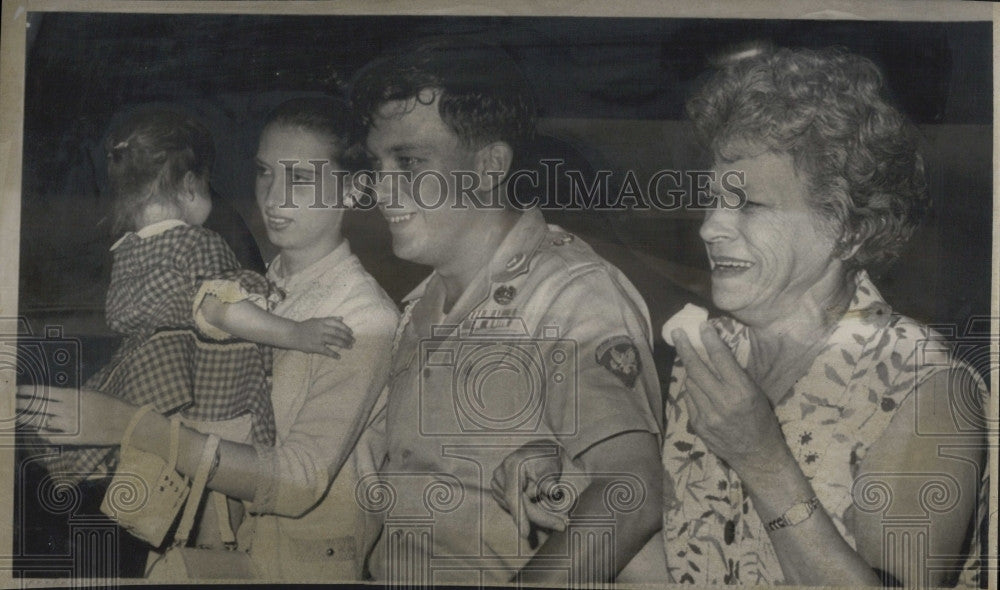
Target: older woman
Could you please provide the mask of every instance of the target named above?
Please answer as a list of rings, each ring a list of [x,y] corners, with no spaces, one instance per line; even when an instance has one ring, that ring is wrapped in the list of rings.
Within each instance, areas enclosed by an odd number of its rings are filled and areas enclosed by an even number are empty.
[[[689,114],[713,153],[717,173],[735,169],[745,174],[745,202],[709,211],[700,230],[710,258],[713,302],[728,315],[701,324],[689,337],[683,329],[672,332],[680,354],[666,399],[664,540],[669,577],[679,583],[870,585],[889,583],[936,585],[975,581],[975,518],[985,456],[981,433],[956,420],[956,406],[984,391],[973,370],[951,359],[932,330],[891,311],[865,270],[894,260],[929,204],[915,132],[886,100],[880,72],[869,60],[840,51],[783,50],[734,63],[716,74],[688,104]]]
[[[712,299],[727,316],[670,332],[680,353],[665,400],[663,535],[652,539],[617,580],[704,584],[895,585],[978,585],[980,547],[976,525],[986,513],[985,444],[981,411],[985,385],[972,369],[952,358],[938,333],[890,310],[865,270],[894,260],[929,205],[915,131],[885,99],[881,75],[871,61],[839,51],[783,51],[742,60],[717,73],[689,103],[689,113],[714,154],[717,179],[732,171],[743,173],[742,193],[726,188],[700,228],[711,263]],[[519,486],[493,494],[503,506],[524,506],[531,522],[548,529],[561,526],[540,486],[561,469],[556,461],[533,465]],[[514,462],[506,462],[493,476],[499,482],[518,477]]]

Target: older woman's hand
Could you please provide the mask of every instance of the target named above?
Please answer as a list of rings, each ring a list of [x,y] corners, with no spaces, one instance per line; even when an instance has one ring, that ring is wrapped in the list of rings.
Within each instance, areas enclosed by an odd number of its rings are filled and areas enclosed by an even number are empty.
[[[38,386],[19,386],[17,394],[17,424],[28,429],[37,429],[35,434],[48,443],[82,446],[109,446],[119,444],[130,416],[138,408],[122,400],[93,390]]]
[[[748,484],[755,480],[752,476],[773,473],[794,462],[771,405],[766,396],[738,364],[731,351],[707,322],[702,322],[699,330],[708,358],[708,363],[701,358],[684,332],[678,329],[672,333],[678,352],[687,372],[687,394],[684,398],[691,427],[713,453],[728,463]]]

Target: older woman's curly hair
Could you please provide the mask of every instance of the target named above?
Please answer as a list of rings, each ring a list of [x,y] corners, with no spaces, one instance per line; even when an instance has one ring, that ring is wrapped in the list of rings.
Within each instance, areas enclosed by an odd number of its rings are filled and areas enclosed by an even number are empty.
[[[836,48],[821,50],[781,50],[737,62],[716,73],[686,105],[699,135],[711,149],[718,164],[770,152],[791,154],[797,171],[808,180],[813,209],[829,221],[842,255],[858,247],[847,263],[856,269],[888,263],[897,257],[930,205],[916,129],[886,100],[882,74],[870,60]]]

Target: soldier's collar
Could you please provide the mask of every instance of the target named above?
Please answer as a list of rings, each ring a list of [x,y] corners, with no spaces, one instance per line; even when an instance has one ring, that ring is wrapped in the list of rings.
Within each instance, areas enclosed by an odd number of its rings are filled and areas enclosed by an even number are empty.
[[[405,303],[408,303],[423,297],[428,285],[433,277],[436,276],[436,271],[433,272],[420,283],[409,293],[401,300]]]
[[[515,277],[528,272],[531,260],[548,232],[548,228],[540,211],[536,207],[524,211],[519,219],[504,239],[491,260],[489,268],[489,283],[507,282]]]
[[[486,285],[498,282],[506,282],[528,271],[530,261],[549,230],[539,209],[532,208],[524,211],[521,216],[505,237],[491,259]],[[438,273],[434,272],[403,298],[403,302],[409,302],[423,297],[429,285]],[[475,283],[468,288],[478,288]]]

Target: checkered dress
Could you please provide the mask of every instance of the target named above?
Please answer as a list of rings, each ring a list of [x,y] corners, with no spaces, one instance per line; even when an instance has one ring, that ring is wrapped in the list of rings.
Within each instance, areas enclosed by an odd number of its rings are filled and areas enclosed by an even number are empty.
[[[106,301],[107,320],[111,328],[125,337],[111,362],[90,379],[85,385],[139,405],[152,403],[163,414],[179,413],[186,419],[217,422],[250,413],[252,418],[252,437],[255,444],[274,445],[275,425],[270,396],[271,349],[238,339],[211,340],[197,330],[193,317],[194,299],[203,280],[226,279],[238,282],[247,292],[267,297],[268,281],[254,272],[241,269],[233,253],[218,234],[197,226],[181,225],[145,239],[130,233],[115,248],[111,282]],[[114,469],[118,451],[105,448],[84,448],[65,451],[50,464],[50,472],[75,481],[106,468]]]

